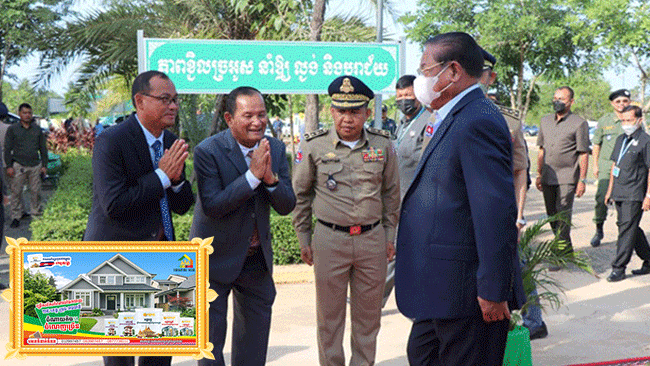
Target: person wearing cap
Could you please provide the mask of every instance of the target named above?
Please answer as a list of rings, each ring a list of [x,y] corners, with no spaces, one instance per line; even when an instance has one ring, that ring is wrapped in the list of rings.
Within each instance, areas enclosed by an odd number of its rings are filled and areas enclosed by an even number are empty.
[[[613,112],[608,113],[599,119],[592,142],[593,172],[594,176],[597,180],[597,191],[595,197],[595,214],[593,220],[596,226],[596,231],[590,242],[592,247],[599,247],[604,236],[603,226],[606,219],[608,210],[604,198],[609,185],[611,162],[609,158],[613,150],[617,137],[623,133],[621,126],[622,111],[631,103],[631,94],[629,90],[625,89],[621,89],[613,92],[609,95],[609,100],[613,108]]]
[[[506,121],[511,134],[512,142],[513,175],[517,206],[517,227],[521,235],[521,230],[526,224],[523,214],[526,196],[529,184],[529,165],[528,151],[521,126],[520,115],[519,111],[500,105],[495,102]],[[545,338],[548,334],[548,330],[545,322],[543,321],[541,309],[538,305],[533,304],[527,307],[526,312],[522,314],[523,325],[529,329],[531,340]],[[497,61],[495,56],[481,48],[484,59],[483,73],[480,79],[481,88],[488,98],[492,100],[487,93],[489,87],[495,82],[497,75],[494,71],[494,67]],[[534,287],[530,294],[537,296],[537,289]]]
[[[391,138],[395,138],[395,132],[397,127],[396,124],[395,120],[388,117],[387,114],[387,106],[383,104],[382,109],[382,127],[381,129],[389,132],[391,137]]]
[[[380,326],[383,285],[386,275],[387,262],[393,259],[395,250],[394,243],[400,203],[397,158],[388,132],[371,128],[364,129],[363,125],[372,113],[367,104],[375,95],[362,81],[352,76],[341,76],[331,83],[328,89],[331,100],[330,111],[334,121],[334,129],[323,129],[306,134],[294,168],[293,183],[296,200],[293,222],[301,248],[301,257],[305,263],[314,266],[316,294],[318,351],[321,365],[345,365],[343,342],[348,284],[350,289],[352,348],[350,365],[373,365],[375,359],[376,341]],[[312,236],[312,214],[317,220]]]
[[[542,192],[548,217],[562,213],[565,220],[553,221],[551,225],[553,232],[557,233],[562,241],[556,250],[561,254],[568,254],[574,252],[570,235],[573,203],[575,197],[581,198],[586,189],[586,178],[588,166],[589,143],[588,125],[584,119],[570,111],[574,101],[574,90],[566,85],[555,90],[552,106],[555,113],[546,115],[541,118],[537,144],[539,148],[537,159],[538,174],[535,185],[538,190]],[[553,266],[548,269],[556,272],[561,267]]]
[[[413,75],[404,75],[398,79],[396,86],[396,102],[398,109],[404,114],[397,129],[395,139],[393,140],[398,158],[398,167],[400,179],[400,200],[403,198],[413,179],[414,173],[420,159],[423,150],[425,146],[424,135],[425,129],[432,114],[421,105],[415,96],[413,89],[413,81],[417,78]],[[394,287],[395,261],[388,262],[388,264],[382,304],[382,309],[386,304]]]
[[[507,123],[511,136],[513,148],[512,153],[514,182],[517,205],[517,227],[520,231],[526,224],[523,213],[528,186],[527,184],[529,164],[528,152],[522,129],[520,112],[515,109],[508,108],[495,102]],[[495,56],[481,48],[484,59],[483,73],[480,79],[480,86],[487,98],[488,96],[488,88],[495,82],[497,75],[494,71],[494,67],[497,61]]]
[[[633,275],[644,275],[650,273],[650,247],[644,232],[639,226],[644,211],[648,211],[650,207],[650,181],[649,177],[650,167],[650,136],[644,132],[642,126],[642,108],[632,105],[623,109],[620,116],[621,126],[624,132],[616,138],[615,145],[610,157],[610,178],[608,188],[605,197],[605,202],[614,203],[617,211],[617,225],[619,230],[616,255],[612,263],[612,271],[607,279],[610,283],[620,281],[626,278],[625,269],[630,260],[633,250],[644,262],[640,269],[631,271]]]

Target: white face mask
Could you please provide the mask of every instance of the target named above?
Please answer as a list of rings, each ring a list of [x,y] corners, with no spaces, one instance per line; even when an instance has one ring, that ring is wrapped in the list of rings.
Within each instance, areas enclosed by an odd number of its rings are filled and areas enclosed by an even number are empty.
[[[638,129],[639,125],[637,124],[633,124],[635,125],[623,125],[621,126],[624,132],[627,136],[629,136],[635,132]]]
[[[423,106],[430,107],[432,102],[439,98],[442,92],[446,89],[453,84],[453,82],[440,91],[435,91],[433,90],[437,83],[441,74],[447,69],[448,65],[440,71],[437,75],[431,77],[427,77],[423,75],[417,76],[413,83],[414,94],[418,100]]]

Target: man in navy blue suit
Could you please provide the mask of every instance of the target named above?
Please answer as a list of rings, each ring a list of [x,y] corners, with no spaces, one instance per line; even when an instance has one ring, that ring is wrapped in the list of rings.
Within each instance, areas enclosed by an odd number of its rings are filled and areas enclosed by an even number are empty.
[[[273,258],[269,217],[271,207],[281,215],[286,215],[293,210],[296,200],[291,184],[285,146],[279,139],[264,135],[268,119],[263,97],[258,90],[250,87],[240,87],[235,89],[226,97],[224,117],[229,129],[202,141],[194,150],[194,166],[198,184],[198,198],[189,237],[214,237],[209,273],[210,287],[220,295],[211,305],[209,311],[209,338],[214,347],[215,360],[203,359],[198,362],[202,366],[225,366],[223,351],[226,335],[226,319],[229,294],[233,292],[234,315],[231,360],[233,366],[260,366],[265,364],[271,318],[271,309],[276,293],[272,277]]]
[[[512,170],[511,138],[506,122],[495,105],[486,98],[477,84],[482,73],[483,57],[480,48],[472,37],[464,33],[455,32],[438,35],[428,40],[421,60],[420,75],[414,82],[414,90],[419,102],[435,111],[436,119],[425,132],[431,138],[416,169],[414,178],[403,199],[397,242],[396,295],[399,310],[414,321],[407,348],[410,365],[502,365],[511,308],[519,308],[525,297],[522,286],[517,254],[516,206]]]

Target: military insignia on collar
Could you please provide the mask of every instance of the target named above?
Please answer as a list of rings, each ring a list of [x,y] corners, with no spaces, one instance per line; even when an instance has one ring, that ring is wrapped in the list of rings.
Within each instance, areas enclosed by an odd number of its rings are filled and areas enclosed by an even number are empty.
[[[303,159],[303,154],[301,150],[298,150],[296,153],[295,160],[295,164],[296,164],[300,163]]]
[[[382,149],[377,149],[373,147],[369,147],[368,149],[362,152],[363,156],[363,161],[367,163],[367,162],[371,162],[384,161],[385,155],[385,151]]]
[[[354,87],[353,87],[349,78],[345,78],[342,83],[341,88],[340,86],[340,91],[344,93],[350,93],[354,91]]]

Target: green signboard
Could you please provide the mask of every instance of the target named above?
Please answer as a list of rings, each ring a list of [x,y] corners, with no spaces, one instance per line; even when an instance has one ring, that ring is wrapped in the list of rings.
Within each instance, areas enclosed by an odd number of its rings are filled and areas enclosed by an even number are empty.
[[[179,93],[227,93],[238,86],[252,86],[264,93],[293,94],[327,93],[327,86],[337,77],[343,75],[351,75],[363,80],[375,93],[394,93],[395,83],[399,77],[400,45],[396,43],[369,44],[365,43],[291,42],[263,41],[240,41],[169,39],[158,39],[142,38],[139,31],[139,71],[154,70],[165,72],[172,80]]]

